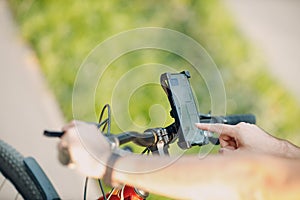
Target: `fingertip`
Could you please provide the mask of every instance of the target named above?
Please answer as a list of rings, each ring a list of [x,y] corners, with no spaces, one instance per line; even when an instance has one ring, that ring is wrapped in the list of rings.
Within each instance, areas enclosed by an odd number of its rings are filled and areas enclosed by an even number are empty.
[[[198,129],[202,129],[202,127],[200,123],[195,123],[195,125]]]
[[[195,126],[198,127],[206,127],[210,124],[206,123],[195,123]]]
[[[204,123],[195,123],[195,126],[199,129],[205,131],[209,130],[208,129],[208,125]]]

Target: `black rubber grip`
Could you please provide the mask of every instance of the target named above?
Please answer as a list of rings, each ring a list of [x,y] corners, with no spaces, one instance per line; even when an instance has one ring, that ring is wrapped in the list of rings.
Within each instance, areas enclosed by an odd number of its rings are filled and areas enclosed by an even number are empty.
[[[224,123],[227,124],[235,125],[241,122],[247,122],[245,123],[255,124],[256,122],[256,117],[254,115],[250,114],[241,114],[237,115],[232,115],[224,116]]]
[[[118,137],[117,138],[119,142],[119,145],[126,144],[124,143],[132,142],[140,146],[146,147],[154,145],[156,142],[156,138],[152,132],[145,132],[142,134],[141,134],[137,132],[125,132],[114,136]]]

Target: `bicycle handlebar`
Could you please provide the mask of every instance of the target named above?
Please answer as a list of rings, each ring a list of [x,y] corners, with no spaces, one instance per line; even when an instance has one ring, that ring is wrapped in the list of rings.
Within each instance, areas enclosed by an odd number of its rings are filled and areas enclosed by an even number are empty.
[[[148,147],[151,146],[156,143],[156,137],[154,133],[152,132],[145,132],[142,134],[141,134],[137,132],[122,132],[124,133],[116,134],[111,134],[107,137],[112,138],[113,141],[116,137],[118,145],[121,145],[130,142],[132,142],[140,146]]]
[[[118,134],[110,134],[115,138],[113,139],[117,139],[117,143],[120,145],[130,142],[132,142],[140,146],[147,147],[151,147],[149,146],[155,145],[158,140],[158,138],[154,131],[153,133],[151,130],[155,131],[155,129],[149,129],[142,134],[137,132],[126,132]],[[235,125],[241,122],[245,122],[247,123],[254,124],[256,123],[256,119],[254,115],[250,114],[240,114],[236,115],[220,116],[215,116],[199,114],[200,122],[201,123],[220,123],[232,125]],[[168,136],[169,141],[171,141],[175,138],[176,138],[177,133],[173,131],[174,129],[175,124],[171,124],[171,125],[165,128],[163,128]],[[215,144],[219,144],[216,142],[217,138],[210,138],[210,141]]]
[[[149,129],[142,134],[137,132],[125,132],[118,134],[110,134],[109,137],[111,137],[113,142],[115,142],[119,145],[126,144],[124,143],[132,142],[140,146],[147,147],[153,146],[157,143],[158,139],[157,135],[154,133],[155,129]],[[236,115],[220,116],[215,116],[199,114],[200,119],[200,123],[220,123],[232,125],[235,125],[241,122],[244,122],[254,124],[256,123],[256,119],[254,115],[250,114],[240,114]],[[175,138],[176,138],[177,133],[173,131],[177,128],[174,128],[175,124],[171,124],[171,125],[165,128],[163,128],[168,136],[169,141],[171,141]],[[209,138],[212,143],[217,144],[218,144],[217,140],[219,139],[217,138]]]
[[[175,122],[169,126],[165,128],[148,129],[142,134],[132,131],[125,132],[118,134],[105,134],[111,141],[116,143],[116,145],[121,145],[130,142],[132,142],[140,146],[147,147],[155,146],[159,139],[165,139],[165,144],[172,143],[177,137],[176,126]],[[251,114],[241,115],[217,116],[214,116],[201,114],[199,115],[200,123],[221,123],[234,125],[243,122],[255,124],[256,120],[254,115]],[[65,151],[60,153],[60,160],[62,164],[67,165],[71,162],[69,152]],[[45,130],[43,135],[50,137],[60,137],[65,133],[62,131],[49,131]],[[209,141],[216,145],[220,143],[218,143],[218,138],[210,137]]]
[[[230,115],[223,118],[227,121],[226,122],[225,124],[228,124],[235,125],[241,122],[245,122],[247,123],[254,124],[256,123],[256,119],[254,115],[250,114],[247,114],[243,115]]]
[[[143,134],[136,132],[132,131],[115,134],[106,134],[105,136],[109,138],[113,142],[115,142],[117,146],[130,142],[132,142],[140,146],[147,147],[155,146],[160,139],[165,138],[165,144],[172,143],[177,137],[177,128],[175,122],[169,126],[165,128],[160,128],[150,129],[146,130]],[[209,115],[199,114],[200,123],[220,123],[234,125],[243,122],[254,124],[256,123],[256,119],[254,115],[250,114],[235,115],[223,116],[213,116]],[[50,137],[61,137],[64,133],[63,131],[59,132],[60,131],[49,131],[45,130],[43,135]],[[70,163],[70,158],[68,152],[64,152],[64,155],[59,155],[64,157],[65,163],[61,163],[66,165]],[[218,143],[218,138],[209,137],[209,141],[216,145],[220,143]]]
[[[156,130],[154,129],[149,129],[142,134],[137,132],[131,131],[125,132],[118,134],[110,134],[105,136],[111,137],[111,141],[118,143],[118,145],[121,145],[130,142],[132,142],[140,146],[148,147],[154,145],[157,141],[158,139],[155,133],[150,130]],[[209,115],[199,114],[200,122],[201,123],[221,123],[226,124],[235,125],[241,122],[244,122],[254,124],[256,123],[256,119],[254,115],[250,114],[229,115],[227,116],[213,116]],[[174,128],[175,124],[171,124],[171,125],[167,127],[164,129],[167,133],[170,140],[172,140],[177,135],[176,130],[174,134]],[[60,131],[51,131],[45,130],[43,135],[50,137],[61,137],[64,133],[63,131],[59,132]],[[117,138],[117,141],[113,141],[116,140]]]
[[[224,116],[214,116],[202,114],[199,115],[200,121],[200,123],[220,123],[232,125],[235,125],[241,122],[247,122],[245,123],[255,124],[256,122],[256,117],[252,114],[240,114]]]

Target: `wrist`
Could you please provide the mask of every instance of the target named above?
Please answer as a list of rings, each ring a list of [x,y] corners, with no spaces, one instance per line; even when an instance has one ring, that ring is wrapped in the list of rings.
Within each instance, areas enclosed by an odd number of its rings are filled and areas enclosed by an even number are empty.
[[[116,181],[114,176],[112,175],[115,175],[117,170],[116,164],[120,158],[132,153],[118,148],[114,148],[111,153],[107,160],[106,164],[106,168],[103,176],[103,180],[105,184],[114,187],[118,187],[119,185],[120,184]]]

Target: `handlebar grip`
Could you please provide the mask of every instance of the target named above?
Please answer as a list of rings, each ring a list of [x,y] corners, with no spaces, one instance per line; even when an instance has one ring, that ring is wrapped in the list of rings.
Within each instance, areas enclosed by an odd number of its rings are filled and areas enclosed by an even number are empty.
[[[255,124],[256,122],[256,117],[254,115],[250,114],[241,114],[237,115],[232,115],[224,116],[224,123],[226,124],[235,125],[241,122],[247,122],[245,123]]]
[[[139,134],[141,133],[130,131],[132,132],[124,132],[120,134],[114,136],[118,137],[117,138],[120,146],[121,145],[124,144],[128,142],[132,142],[140,146],[142,146],[146,147],[154,145],[156,142],[156,138],[152,132],[144,132],[144,134]]]

